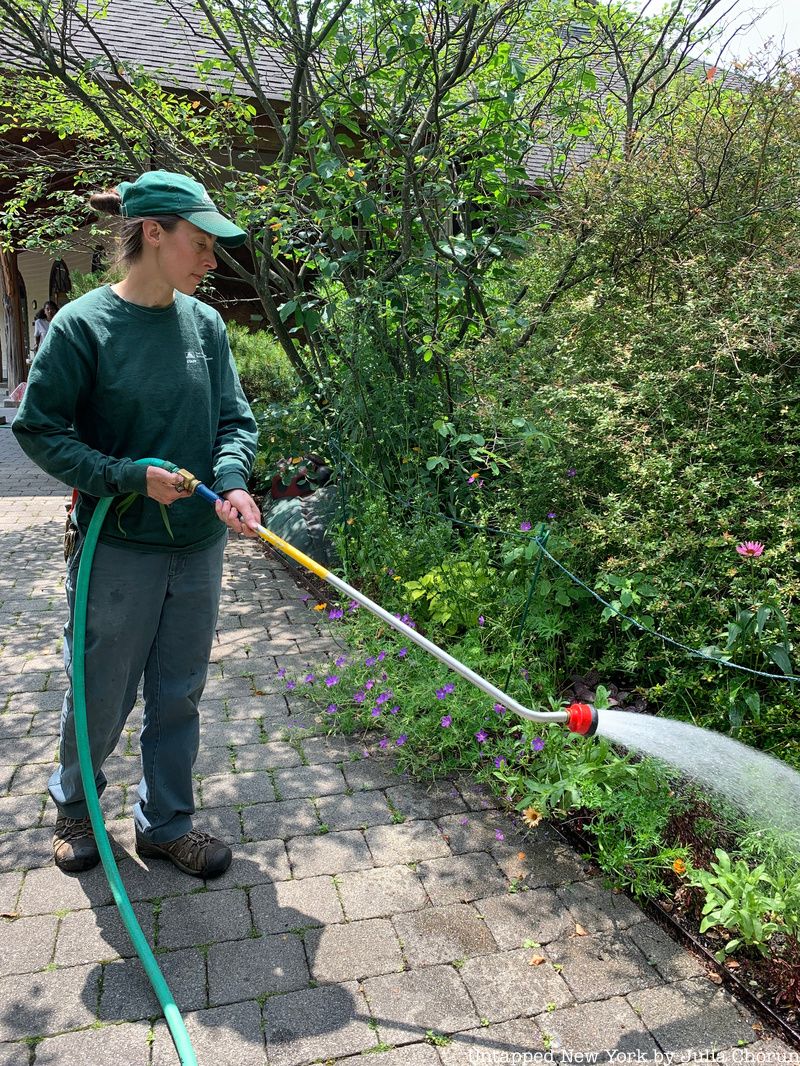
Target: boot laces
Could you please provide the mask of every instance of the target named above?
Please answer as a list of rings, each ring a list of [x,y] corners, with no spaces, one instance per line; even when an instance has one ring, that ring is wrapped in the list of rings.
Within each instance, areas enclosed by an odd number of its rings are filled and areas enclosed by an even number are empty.
[[[93,836],[93,832],[90,818],[78,819],[64,818],[58,820],[56,828],[56,834],[60,840],[68,843],[80,838],[88,836]]]
[[[174,854],[179,860],[187,865],[194,865],[200,860],[206,848],[213,842],[214,838],[209,834],[193,828],[176,842],[178,846],[174,848]]]

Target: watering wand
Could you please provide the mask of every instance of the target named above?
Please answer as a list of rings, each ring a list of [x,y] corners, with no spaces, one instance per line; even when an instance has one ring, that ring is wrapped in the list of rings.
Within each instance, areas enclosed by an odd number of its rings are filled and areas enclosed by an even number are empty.
[[[257,523],[254,530],[260,538],[362,606],[402,635],[507,708],[534,722],[565,725],[569,731],[588,736],[594,735],[598,725],[598,711],[587,703],[575,703],[560,711],[536,711],[521,704],[419,633],[317,562],[262,525]],[[212,504],[225,501],[186,470],[181,468],[178,472],[184,479],[184,487],[187,493],[196,495]]]

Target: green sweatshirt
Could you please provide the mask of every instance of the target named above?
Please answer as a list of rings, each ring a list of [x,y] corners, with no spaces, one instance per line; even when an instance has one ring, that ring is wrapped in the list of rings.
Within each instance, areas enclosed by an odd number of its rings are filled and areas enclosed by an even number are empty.
[[[194,551],[208,546],[224,534],[225,528],[207,502],[195,497],[178,501],[166,510],[173,536],[168,531],[157,502],[146,497],[146,467],[135,465],[134,460],[146,457],[162,458],[189,470],[217,493],[247,486],[257,439],[256,424],[240,386],[220,314],[194,298],[176,292],[174,303],[167,308],[145,308],[123,300],[106,285],[71,302],[58,312],[31,367],[27,389],[12,428],[27,456],[53,477],[81,491],[75,519],[85,533],[98,498],[139,492],[141,496],[119,517],[113,505],[102,531],[102,542],[153,552]]]

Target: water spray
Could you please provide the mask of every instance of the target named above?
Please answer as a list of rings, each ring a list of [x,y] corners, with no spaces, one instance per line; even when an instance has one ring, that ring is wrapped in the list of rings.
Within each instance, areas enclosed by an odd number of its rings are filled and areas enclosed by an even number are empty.
[[[260,538],[369,611],[399,633],[491,697],[495,701],[524,718],[539,723],[564,725],[569,731],[586,736],[594,736],[599,726],[598,710],[587,703],[575,703],[559,711],[534,710],[520,703],[376,603],[361,592],[261,524],[254,524],[254,530]],[[222,498],[201,482],[187,470],[181,468],[178,472],[184,479],[184,487],[187,493],[196,495],[210,503],[224,502]]]

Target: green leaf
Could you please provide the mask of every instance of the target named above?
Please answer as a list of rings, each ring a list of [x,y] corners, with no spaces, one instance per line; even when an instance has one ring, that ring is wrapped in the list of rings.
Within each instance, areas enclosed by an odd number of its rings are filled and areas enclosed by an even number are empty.
[[[769,657],[778,667],[783,673],[788,675],[792,673],[792,665],[788,654],[782,645],[772,645],[768,650]]]
[[[290,300],[279,306],[279,316],[282,322],[284,322],[294,313],[298,306],[298,300]]]

